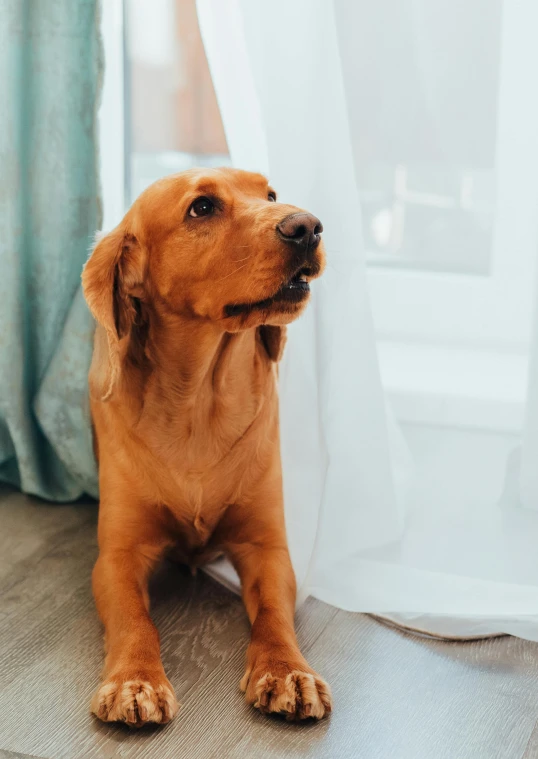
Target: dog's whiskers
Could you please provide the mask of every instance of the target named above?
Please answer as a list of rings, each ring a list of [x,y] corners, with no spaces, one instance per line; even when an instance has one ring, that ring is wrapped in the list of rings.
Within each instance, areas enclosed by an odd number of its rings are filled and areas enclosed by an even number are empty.
[[[216,281],[221,281],[235,274],[247,265],[246,263],[244,264],[228,274]]]
[[[248,260],[251,256],[250,255],[240,259],[231,259],[234,263],[238,263],[242,261]]]

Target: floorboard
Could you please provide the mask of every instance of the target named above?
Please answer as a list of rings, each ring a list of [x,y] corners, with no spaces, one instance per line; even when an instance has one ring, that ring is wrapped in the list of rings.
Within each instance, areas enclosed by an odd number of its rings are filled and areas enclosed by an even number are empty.
[[[246,705],[238,688],[248,634],[248,623],[240,600],[204,575],[193,577],[181,568],[166,566],[152,585],[153,616],[160,631],[164,666],[183,706],[176,720],[161,730],[132,731],[121,726],[102,725],[89,714],[88,701],[98,683],[102,657],[102,632],[91,599],[90,574],[96,555],[96,506],[91,502],[68,506],[51,505],[6,490],[0,493],[0,697],[0,759],[35,757],[42,759],[161,759],[264,758],[385,759],[538,759],[538,645],[509,637],[465,644],[430,641],[392,630],[364,615],[343,612],[310,598],[297,615],[298,637],[310,663],[332,683],[336,708],[331,718],[318,724],[298,725],[263,716]]]

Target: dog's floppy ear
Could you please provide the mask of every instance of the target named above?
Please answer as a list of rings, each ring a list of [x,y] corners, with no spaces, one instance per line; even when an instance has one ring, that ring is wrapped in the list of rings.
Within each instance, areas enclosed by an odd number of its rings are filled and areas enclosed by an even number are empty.
[[[129,337],[137,315],[137,310],[134,299],[143,297],[144,267],[142,249],[136,237],[132,234],[125,231],[122,223],[107,235],[99,237],[82,274],[82,284],[85,298],[93,316],[106,332],[108,352],[108,366],[103,377],[103,385],[101,389],[102,400],[107,400],[110,396],[119,373],[121,360],[127,348]]]
[[[285,347],[287,333],[285,326],[266,325],[262,325],[258,328],[261,340],[270,359],[275,362],[280,361]]]

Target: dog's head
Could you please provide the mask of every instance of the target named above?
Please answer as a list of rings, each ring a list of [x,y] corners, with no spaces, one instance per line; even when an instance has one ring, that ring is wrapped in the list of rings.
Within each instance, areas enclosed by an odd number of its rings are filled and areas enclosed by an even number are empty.
[[[309,298],[311,280],[320,275],[324,266],[321,222],[311,214],[294,206],[279,203],[275,192],[262,175],[231,169],[200,170],[188,171],[159,180],[141,194],[118,227],[98,241],[83,272],[83,284],[86,300],[96,320],[105,327],[110,343],[128,335],[142,308],[150,312],[155,305],[186,318],[210,320],[229,332],[265,325],[276,327],[287,324],[301,314]]]

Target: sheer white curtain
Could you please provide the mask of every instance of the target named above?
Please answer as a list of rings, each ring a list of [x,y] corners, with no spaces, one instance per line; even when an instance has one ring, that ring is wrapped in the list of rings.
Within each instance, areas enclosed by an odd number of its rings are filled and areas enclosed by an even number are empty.
[[[364,67],[365,36],[357,33],[365,4],[322,0],[197,0],[200,25],[234,166],[266,172],[282,199],[307,208],[322,218],[328,261],[327,273],[317,282],[308,314],[292,326],[281,374],[281,428],[288,535],[302,599],[310,594],[345,609],[383,615],[403,624],[446,635],[467,636],[506,632],[538,640],[538,471],[538,367],[534,369],[521,457],[521,433],[497,435],[476,428],[460,445],[459,430],[398,426],[389,408],[380,375],[366,268],[359,191],[355,171],[360,162],[356,133],[364,104],[355,96],[357,47],[360,42]],[[400,4],[385,2],[375,23],[386,25],[388,50],[397,56],[398,24],[411,20],[415,75],[421,79],[431,131],[447,146],[443,102],[429,78],[435,41],[428,37],[422,12],[428,5],[410,0],[407,19],[390,17]],[[406,103],[392,104],[405,136]],[[233,585],[233,573],[220,564],[214,574]],[[527,238],[536,233],[530,219]],[[420,111],[420,102],[407,105]]]

